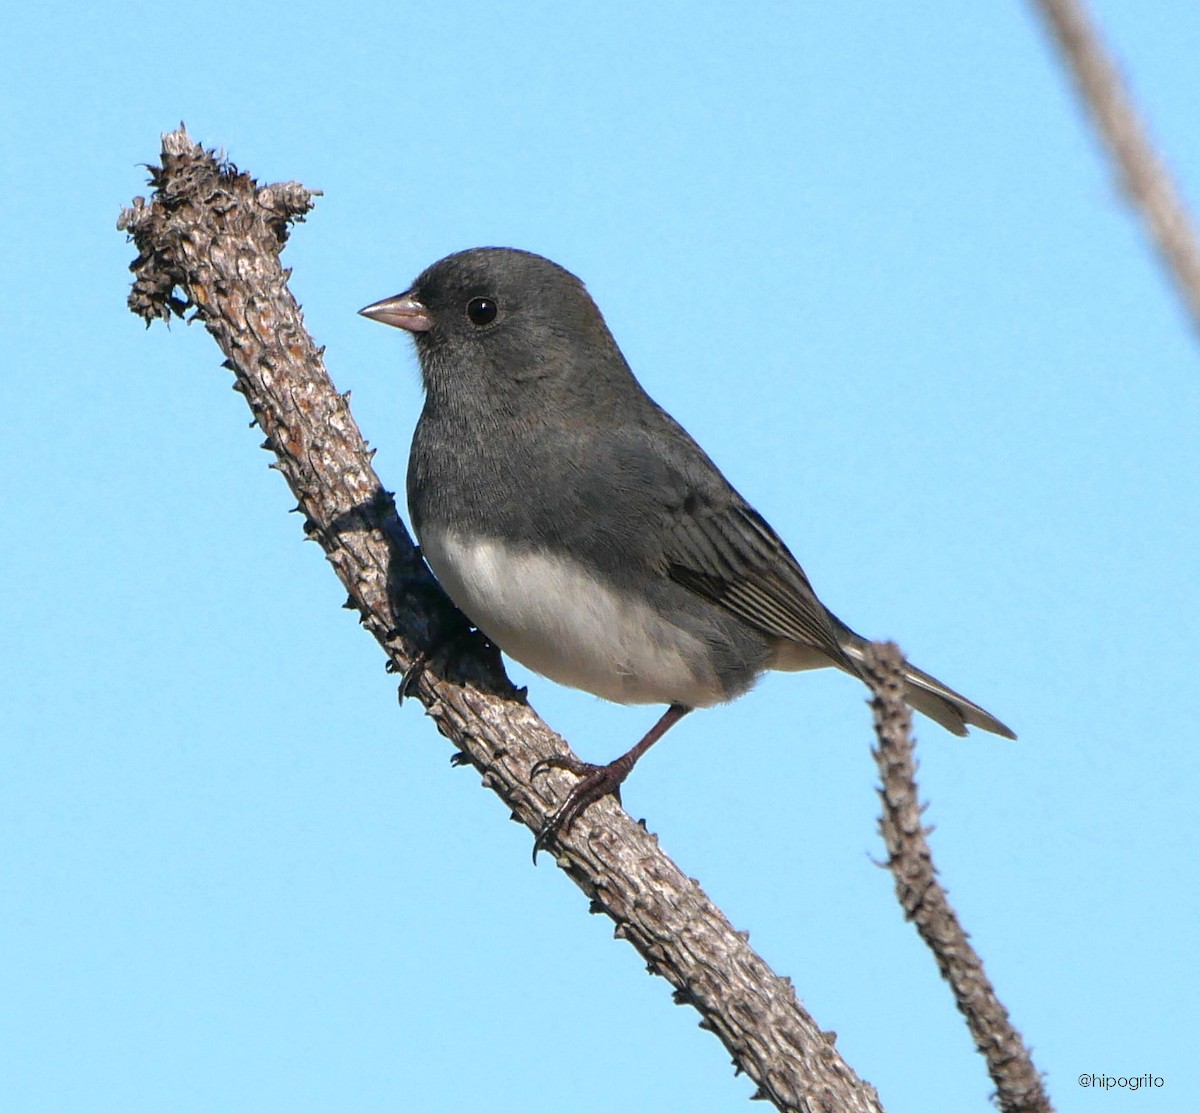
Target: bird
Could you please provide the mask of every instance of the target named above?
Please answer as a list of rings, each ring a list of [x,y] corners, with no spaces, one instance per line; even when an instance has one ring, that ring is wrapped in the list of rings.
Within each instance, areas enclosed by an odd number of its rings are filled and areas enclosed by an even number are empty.
[[[541,255],[513,248],[485,247],[456,252],[427,267],[406,291],[363,307],[362,316],[407,331],[414,340],[425,397],[407,464],[407,501],[421,553],[452,601],[495,646],[538,674],[616,703],[666,705],[654,727],[623,755],[602,766],[559,755],[536,764],[533,775],[557,766],[579,779],[536,834],[533,859],[596,800],[618,791],[640,757],[687,713],[741,697],[765,671],[833,667],[860,678],[866,641],[823,605],[797,559],[772,527],[732,485],[698,444],[641,386],[580,278]],[[971,726],[1011,739],[1015,733],[983,708],[915,666],[905,665],[903,695],[910,706],[959,736]]]

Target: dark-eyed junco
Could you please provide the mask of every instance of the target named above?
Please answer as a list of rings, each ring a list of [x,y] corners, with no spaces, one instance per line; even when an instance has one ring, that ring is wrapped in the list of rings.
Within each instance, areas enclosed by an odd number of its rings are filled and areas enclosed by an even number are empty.
[[[618,788],[642,753],[688,711],[739,697],[767,669],[796,670],[832,666],[857,675],[865,641],[821,604],[800,565],[767,522],[742,498],[693,439],[641,388],[580,279],[544,257],[515,249],[481,248],[453,254],[425,270],[407,292],[364,307],[362,315],[410,331],[416,342],[426,399],[412,442],[407,487],[412,522],[427,561],[455,604],[503,651],[546,677],[616,702],[668,704],[655,727],[625,755],[604,767],[556,761],[582,778],[537,837],[535,852],[591,803]],[[910,705],[960,736],[972,725],[1011,738],[1014,733],[983,709],[917,668],[907,669],[905,696]]]

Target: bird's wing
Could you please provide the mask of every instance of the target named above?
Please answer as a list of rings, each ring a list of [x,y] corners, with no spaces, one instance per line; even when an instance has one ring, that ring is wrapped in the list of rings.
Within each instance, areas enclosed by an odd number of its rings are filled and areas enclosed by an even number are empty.
[[[597,477],[575,484],[576,489],[605,491],[605,500],[588,507],[591,532],[609,533],[620,543],[614,546],[613,559],[626,562],[640,560],[764,634],[814,648],[851,673],[857,671],[838,640],[837,623],[817,597],[799,563],[771,527],[732,486],[685,430],[644,395],[637,421],[613,426],[597,422],[578,427],[577,435],[589,438],[585,451],[575,444],[556,447],[555,458],[576,460],[577,465],[597,469]]]
[[[724,491],[690,491],[668,527],[664,554],[667,574],[674,580],[724,608],[763,633],[820,649],[836,663],[854,671],[839,641],[831,616],[814,592],[802,568],[769,524],[724,482]]]

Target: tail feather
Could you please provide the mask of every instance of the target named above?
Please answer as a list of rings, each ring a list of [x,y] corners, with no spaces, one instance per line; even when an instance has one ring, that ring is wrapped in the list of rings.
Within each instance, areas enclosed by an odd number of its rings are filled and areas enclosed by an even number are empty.
[[[981,707],[915,666],[906,664],[904,698],[909,705],[956,735],[966,736],[968,726],[973,726],[1010,739],[1017,738],[1013,731]],[[839,621],[835,621],[840,641],[848,657],[857,664],[863,660],[864,639]]]
[[[966,735],[968,726],[973,726],[1010,739],[1017,738],[1012,730],[981,707],[915,666],[907,665],[905,672],[905,699],[910,706],[931,718],[955,734]]]

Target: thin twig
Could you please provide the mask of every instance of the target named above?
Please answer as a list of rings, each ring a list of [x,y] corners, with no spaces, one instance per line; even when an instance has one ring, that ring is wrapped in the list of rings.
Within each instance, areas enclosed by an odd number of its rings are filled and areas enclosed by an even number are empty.
[[[536,832],[572,781],[560,772],[530,784],[530,768],[566,747],[512,688],[495,658],[460,652],[452,669],[438,646],[452,642],[462,623],[424,567],[376,473],[347,403],[328,379],[320,351],[307,333],[278,257],[292,225],[312,207],[312,194],[296,183],[263,187],[195,144],[182,128],[163,137],[162,164],[151,171],[155,195],[123,212],[118,226],[130,234],[138,249],[130,308],[148,321],[192,310],[221,347],[270,449],[305,518],[306,532],[321,544],[367,629],[374,635],[399,673],[432,648],[426,666],[410,689],[436,723],[517,819]],[[758,1087],[758,1094],[782,1110],[881,1113],[875,1089],[858,1078],[798,1000],[789,980],[776,976],[699,888],[613,800],[590,807],[557,848],[557,862],[648,963],[673,985],[675,1003],[692,1005]]]
[[[1192,316],[1194,327],[1200,332],[1200,248],[1194,226],[1164,163],[1159,159],[1117,70],[1080,0],[1034,0],[1073,76],[1076,85],[1113,160],[1124,191],[1141,214],[1148,231]]]
[[[1051,1113],[1052,1108],[1030,1055],[984,972],[982,961],[970,943],[937,876],[921,819],[923,809],[918,799],[910,711],[903,697],[903,656],[892,643],[872,643],[864,658],[865,678],[873,693],[872,707],[879,746],[872,751],[881,773],[883,810],[880,826],[901,907],[935,957],[941,974],[948,981],[995,1084],[997,1102],[1006,1113]]]

